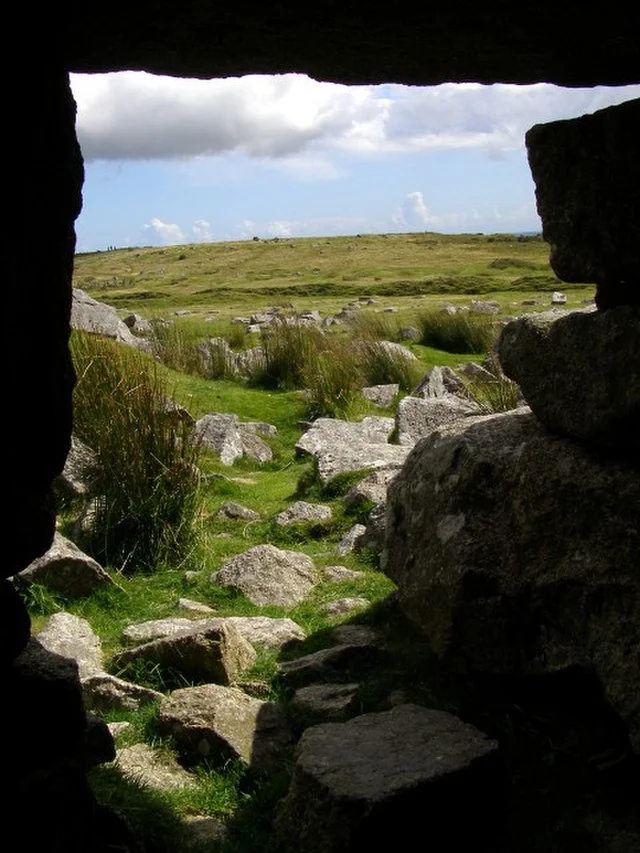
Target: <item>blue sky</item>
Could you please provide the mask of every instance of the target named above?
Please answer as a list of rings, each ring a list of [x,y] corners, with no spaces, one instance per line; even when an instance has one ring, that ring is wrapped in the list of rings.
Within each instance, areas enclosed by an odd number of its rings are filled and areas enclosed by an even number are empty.
[[[352,87],[315,81],[303,75],[254,76],[206,81],[160,77],[138,72],[97,75],[72,75],[71,84],[77,104],[77,131],[85,162],[84,208],[76,224],[78,252],[113,247],[163,245],[252,238],[419,231],[462,232],[537,231],[540,227],[523,136],[532,124],[576,116],[640,96],[640,86],[571,90],[540,83],[533,86],[454,84],[425,88],[394,85]]]

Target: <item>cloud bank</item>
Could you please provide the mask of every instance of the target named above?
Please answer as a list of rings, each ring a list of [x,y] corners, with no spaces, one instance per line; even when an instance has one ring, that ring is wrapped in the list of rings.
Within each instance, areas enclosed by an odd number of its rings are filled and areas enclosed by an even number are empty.
[[[77,104],[77,132],[85,160],[175,160],[237,152],[253,157],[288,163],[290,172],[307,172],[320,162],[327,177],[336,177],[337,171],[326,157],[333,152],[369,154],[396,154],[434,150],[484,149],[490,154],[522,147],[525,131],[534,124],[582,114],[640,96],[640,86],[570,90],[546,84],[519,86],[508,84],[447,84],[426,88],[395,85],[353,87],[317,81],[300,74],[217,79],[208,81],[155,76],[140,71],[71,76],[71,85]]]

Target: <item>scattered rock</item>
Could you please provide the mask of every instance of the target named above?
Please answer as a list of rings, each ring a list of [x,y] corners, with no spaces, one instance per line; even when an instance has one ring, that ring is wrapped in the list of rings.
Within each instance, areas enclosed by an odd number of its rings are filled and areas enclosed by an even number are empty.
[[[370,386],[362,388],[361,393],[364,398],[380,408],[389,408],[395,400],[399,392],[399,385],[397,384],[390,384]]]
[[[215,610],[210,606],[200,602],[185,598],[180,598],[177,605],[182,609],[186,610],[189,612],[199,614],[214,614]]]
[[[640,448],[640,307],[621,306],[614,309],[596,312],[589,310],[571,312],[559,317],[551,312],[526,315],[509,323],[503,330],[498,342],[498,352],[505,374],[520,385],[524,397],[536,416],[552,431],[586,444],[620,449],[625,447],[637,452]]]
[[[222,586],[230,587],[245,595],[252,603],[260,606],[267,605],[294,606],[302,601],[318,581],[313,562],[308,556],[302,553],[282,550],[272,545],[266,544],[255,546],[225,562],[220,570],[211,576],[212,583]]]
[[[59,612],[50,616],[36,635],[39,645],[49,652],[67,658],[75,662],[80,679],[84,679],[103,670],[104,661],[101,643],[99,637],[95,634],[88,621],[66,612]]]
[[[318,681],[343,680],[352,669],[372,665],[379,661],[381,650],[376,646],[359,643],[347,645],[336,645],[304,656],[291,661],[287,661],[279,663],[279,669],[287,684],[294,687],[300,687]]]
[[[452,394],[466,397],[466,387],[463,382],[453,369],[447,366],[434,366],[413,391],[411,397],[418,397],[426,399],[444,397]]]
[[[368,469],[395,468],[401,467],[408,452],[406,448],[387,443],[393,432],[395,423],[393,418],[370,416],[357,423],[328,418],[318,418],[296,444],[296,451],[311,454],[316,460],[319,479],[324,483],[341,473]]]
[[[157,751],[145,743],[139,743],[132,746],[117,750],[115,763],[124,775],[151,789],[162,791],[183,789],[193,787],[197,784],[197,779],[183,768],[169,753]]]
[[[307,853],[344,853],[379,849],[378,840],[389,837],[389,825],[401,826],[406,838],[421,838],[425,831],[425,805],[428,809],[429,832],[446,839],[448,849],[497,849],[497,828],[500,824],[497,791],[502,783],[497,744],[478,730],[447,713],[405,704],[386,712],[360,715],[345,723],[327,723],[306,729],[296,749],[296,762],[289,792],[277,808],[275,832],[283,851],[303,850]],[[462,808],[465,820],[459,820]]]
[[[344,498],[344,503],[347,508],[354,509],[367,501],[377,504],[385,500],[388,486],[400,469],[398,468],[391,468],[374,471],[350,489]]]
[[[217,454],[223,464],[231,466],[236,459],[243,455],[243,448],[242,437],[239,426],[239,420],[236,415],[210,413],[197,420],[193,433],[193,439]]]
[[[363,572],[351,570],[344,566],[336,565],[323,568],[323,573],[326,580],[337,582],[352,580],[363,576]]]
[[[54,491],[58,499],[67,500],[84,497],[92,491],[97,469],[98,461],[97,454],[77,438],[72,435],[70,449],[62,472],[55,480],[53,484]]]
[[[249,431],[245,431],[242,424],[240,424],[240,432],[242,452],[246,456],[258,462],[263,463],[273,461],[273,452],[271,448],[260,436],[253,432]]]
[[[348,613],[368,607],[370,603],[366,598],[353,597],[351,598],[345,598],[325,603],[319,607],[323,611],[329,616],[336,617],[344,615]]]
[[[478,314],[497,314],[500,310],[500,304],[494,301],[472,300],[470,303],[469,308],[470,312]]]
[[[217,515],[233,519],[245,521],[256,521],[260,519],[260,514],[235,502],[225,502],[221,507]]]
[[[328,521],[332,519],[332,511],[330,507],[322,504],[313,504],[302,501],[296,501],[285,510],[276,515],[275,522],[282,526],[286,526],[296,523],[304,523]]]
[[[161,734],[172,736],[185,756],[191,761],[213,760],[222,763],[229,758],[239,758],[259,769],[266,769],[292,745],[292,735],[280,706],[253,698],[237,688],[207,684],[174,691],[160,703],[158,724]]]
[[[344,535],[336,547],[336,553],[343,556],[351,552],[358,547],[360,538],[366,533],[366,527],[361,524],[355,524]]]
[[[158,701],[162,698],[163,694],[157,691],[134,684],[104,672],[97,672],[84,678],[82,683],[83,689],[83,696],[87,709],[94,711],[123,710],[137,710],[147,704]]]
[[[396,440],[405,447],[411,447],[421,438],[428,436],[445,425],[449,426],[457,423],[471,416],[480,414],[480,408],[474,403],[451,394],[425,399],[409,396],[402,399],[399,403],[396,415]]]
[[[114,582],[106,571],[94,560],[82,551],[72,542],[56,531],[51,548],[18,574],[19,578],[30,583],[38,583],[55,592],[60,593],[70,598],[80,598],[88,596],[105,587],[114,586]]]
[[[71,316],[70,321],[72,329],[105,336],[137,348],[147,348],[147,342],[133,335],[130,329],[119,317],[115,309],[94,299],[81,289],[73,288],[72,293]]]
[[[347,684],[316,684],[298,689],[292,698],[290,705],[291,710],[297,722],[304,721],[305,725],[311,725],[322,722],[342,722],[356,714],[359,707],[358,691],[360,686],[356,683]]]
[[[277,618],[262,616],[232,616],[230,617],[217,617],[198,620],[175,618],[148,621],[130,626],[123,631],[123,639],[128,642],[146,643],[156,639],[185,635],[225,624],[230,624],[237,629],[244,639],[252,645],[262,645],[274,648],[279,648],[287,644],[305,639],[305,632],[299,625],[289,618]]]
[[[135,660],[145,660],[163,667],[179,670],[186,678],[192,678],[199,681],[210,681],[222,684],[232,684],[243,671],[251,667],[257,658],[253,648],[242,636],[234,625],[227,623],[218,624],[215,620],[202,620],[208,624],[196,627],[193,631],[155,640],[117,654],[114,658],[114,664],[121,667]]]

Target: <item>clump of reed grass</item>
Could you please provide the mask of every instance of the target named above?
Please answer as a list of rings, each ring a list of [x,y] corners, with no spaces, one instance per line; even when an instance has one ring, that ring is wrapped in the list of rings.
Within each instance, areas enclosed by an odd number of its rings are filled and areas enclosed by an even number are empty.
[[[497,338],[499,327],[495,320],[490,317],[465,311],[461,311],[451,314],[436,310],[431,310],[420,313],[417,318],[417,323],[420,333],[420,344],[452,353],[467,354],[488,352],[493,346]]]
[[[358,339],[377,340],[389,340],[396,341],[399,337],[399,324],[398,320],[387,313],[383,314],[375,313],[368,311],[357,311],[349,320],[349,324],[352,330],[353,336]]]
[[[398,384],[401,390],[409,392],[416,386],[424,373],[424,369],[422,365],[411,357],[410,351],[405,352],[388,346],[388,341],[368,340],[362,340],[358,342],[358,347],[362,361],[362,368],[366,384],[371,385]]]
[[[489,414],[510,411],[521,405],[523,401],[519,385],[500,373],[491,378],[481,375],[469,377],[464,380],[467,394],[472,401],[476,403],[482,414]]]
[[[315,353],[314,357],[305,363],[301,376],[302,382],[306,392],[310,417],[328,417],[347,418],[356,414],[362,403],[360,390],[365,383],[361,364],[355,357],[353,349],[343,342],[337,340],[325,339],[323,348]]]
[[[276,320],[261,330],[261,346],[265,357],[250,378],[253,384],[264,387],[291,390],[305,387],[303,376],[307,372],[308,365],[312,364],[325,345],[325,336],[322,330],[312,325],[289,321],[283,318]]]
[[[171,416],[166,384],[154,360],[140,351],[97,336],[74,332],[71,339],[71,351],[77,379],[74,395],[74,434],[97,453],[98,461],[95,483],[95,514],[85,547],[101,562],[125,569],[153,569],[162,564],[175,564],[186,559],[196,541],[196,520],[199,510],[198,446],[189,440],[189,425]]]
[[[163,364],[172,369],[194,375],[203,375],[204,371],[202,354],[198,348],[202,338],[194,328],[186,327],[176,323],[154,322],[151,329],[150,337],[153,355]]]

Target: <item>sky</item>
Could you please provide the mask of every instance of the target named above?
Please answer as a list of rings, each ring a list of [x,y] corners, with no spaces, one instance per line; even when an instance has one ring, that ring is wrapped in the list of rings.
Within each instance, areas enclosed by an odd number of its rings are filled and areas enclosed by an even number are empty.
[[[82,213],[76,222],[78,253],[131,246],[155,246],[244,239],[425,231],[448,233],[536,232],[541,230],[524,142],[525,131],[534,124],[578,116],[640,96],[640,85],[570,90],[546,84],[527,85],[462,83],[423,88],[398,85],[352,86],[320,82],[299,74],[199,80],[162,77],[138,72],[70,76],[77,107],[77,132],[85,163]]]

